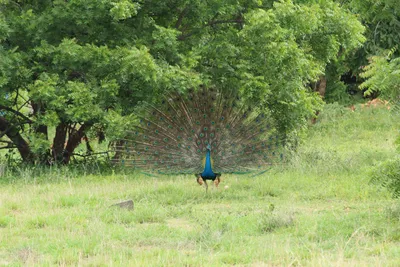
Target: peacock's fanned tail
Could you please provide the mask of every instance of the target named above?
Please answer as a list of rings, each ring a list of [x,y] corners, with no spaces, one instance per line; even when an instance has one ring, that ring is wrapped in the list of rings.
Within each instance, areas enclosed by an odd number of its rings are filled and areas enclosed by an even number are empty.
[[[115,143],[114,148],[117,156],[112,159],[116,163],[158,173],[200,173],[204,167],[202,163],[206,153],[207,144],[211,145],[212,165],[214,171],[223,173],[252,171],[262,169],[269,165],[277,163],[282,161],[282,143],[279,134],[273,126],[273,121],[268,114],[255,111],[246,107],[234,93],[223,93],[214,89],[202,88],[197,91],[190,91],[184,95],[180,94],[166,95],[161,103],[155,105],[147,104],[138,116],[139,122],[135,128],[128,132],[125,138]]]

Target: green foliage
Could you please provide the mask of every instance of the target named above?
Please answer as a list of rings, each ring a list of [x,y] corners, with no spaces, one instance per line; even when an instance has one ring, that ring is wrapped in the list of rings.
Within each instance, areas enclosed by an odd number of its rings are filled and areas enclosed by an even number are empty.
[[[393,57],[393,53],[397,50],[393,49],[385,56],[373,56],[370,60],[370,64],[365,67],[363,72],[361,76],[366,79],[360,86],[362,89],[366,89],[365,95],[370,95],[374,93],[381,93],[385,98],[390,99],[397,101],[400,94],[400,57]]]
[[[249,102],[253,104],[260,103],[266,108],[270,109],[287,133],[298,130],[316,110],[320,108],[321,102],[318,95],[310,92],[306,86],[307,82],[315,80],[324,70],[327,62],[336,58],[340,49],[349,50],[359,47],[364,39],[362,35],[363,28],[353,15],[345,12],[337,5],[330,2],[324,3],[324,9],[318,4],[310,4],[297,5],[287,1],[275,3],[273,9],[266,10],[258,9],[249,12],[245,17],[248,22],[239,33],[239,41],[236,33],[228,33],[224,39],[221,37],[213,39],[211,43],[202,49],[204,55],[202,59],[208,63],[207,73],[218,87],[233,89],[237,88]]]
[[[397,0],[348,0],[348,5],[354,12],[359,14],[364,23],[368,26],[366,33],[367,41],[363,48],[371,55],[378,54],[381,50],[390,49],[400,43],[400,7]]]
[[[345,83],[341,81],[337,78],[337,77],[329,79],[327,76],[327,80],[330,81],[327,85],[326,91],[324,99],[327,103],[334,103],[336,102],[342,104],[350,104],[350,97],[347,91],[347,87]]]
[[[400,9],[397,0],[347,0],[343,1],[336,1],[353,12],[363,24],[365,27],[365,41],[362,47],[355,51],[349,51],[338,56],[339,60],[330,63],[326,71],[327,84],[325,101],[332,103],[336,101],[344,105],[352,104],[361,98],[361,92],[357,94],[357,88],[364,80],[362,75],[360,75],[363,71],[364,66],[368,65],[371,56],[382,55],[385,50],[393,49],[400,42]],[[365,95],[369,97],[376,97],[379,89],[371,96],[371,90]],[[347,80],[341,81],[341,78],[348,78],[348,74],[352,76],[351,81]],[[394,56],[399,57],[398,51],[395,51]],[[367,88],[361,86],[363,91]]]
[[[386,188],[392,193],[394,197],[400,197],[400,157],[397,156],[396,158],[382,162],[379,166],[375,167],[371,174],[371,182],[381,185]]]
[[[398,115],[400,91],[400,61],[398,45],[400,41],[400,7],[397,1],[392,0],[370,1],[358,1],[352,1],[353,7],[360,12],[363,18],[369,25],[367,33],[368,41],[365,46],[365,50],[374,55],[369,58],[369,63],[364,67],[361,76],[366,79],[360,86],[361,89],[365,89],[365,96],[377,95],[390,101],[391,109],[395,111],[395,116]],[[385,187],[396,197],[400,197],[400,161],[398,155],[392,159],[386,161],[374,168],[371,174],[371,181],[380,184]]]
[[[130,18],[136,15],[138,10],[138,6],[140,6],[135,3],[132,3],[126,0],[121,0],[123,1],[112,2],[110,3],[114,6],[110,9],[110,13],[114,20],[122,20]]]
[[[323,73],[327,64],[361,45],[363,28],[355,16],[330,0],[320,1],[258,1],[252,0],[230,1],[155,1],[134,2],[123,0],[80,1],[35,1],[15,2],[10,0],[0,2],[1,13],[0,18],[0,101],[3,127],[10,124],[17,137],[13,142],[25,160],[37,159],[41,162],[68,161],[83,138],[95,130],[100,135],[106,133],[110,140],[123,136],[123,130],[136,120],[131,113],[141,106],[142,101],[156,102],[168,90],[183,92],[190,88],[196,88],[202,84],[228,91],[239,92],[251,107],[269,110],[280,125],[282,131],[295,138],[307,124],[308,120],[323,103],[316,94],[309,91],[306,85]],[[9,141],[10,136],[1,138]]]
[[[357,54],[353,51],[348,52],[350,53],[345,53],[336,60],[330,62],[327,66],[325,70],[325,77],[327,81],[325,94],[324,98],[325,102],[330,103],[340,103],[341,105],[348,106],[357,102],[357,97],[361,100],[362,96],[362,92],[359,90],[358,85],[360,83],[359,70],[359,63],[356,63],[357,59]]]

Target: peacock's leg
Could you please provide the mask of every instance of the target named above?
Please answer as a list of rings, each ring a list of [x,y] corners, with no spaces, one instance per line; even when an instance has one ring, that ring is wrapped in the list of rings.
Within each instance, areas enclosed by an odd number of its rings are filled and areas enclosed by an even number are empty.
[[[197,181],[199,185],[203,185],[204,184],[204,180],[202,179],[201,174],[195,174],[196,178],[197,176]]]
[[[196,178],[197,176],[197,181],[199,185],[203,185],[204,184],[206,189],[206,193],[208,190],[208,185],[206,181],[207,180],[204,180],[201,176],[201,174],[195,174]]]
[[[220,178],[221,174],[219,173],[216,174],[216,180],[215,178],[214,183],[215,187],[217,187],[217,189],[220,182],[221,182]]]

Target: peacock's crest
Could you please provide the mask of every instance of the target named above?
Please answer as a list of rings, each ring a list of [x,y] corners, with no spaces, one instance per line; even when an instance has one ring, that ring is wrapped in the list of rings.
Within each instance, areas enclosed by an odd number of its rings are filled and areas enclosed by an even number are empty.
[[[196,91],[192,90],[184,94],[174,94],[166,95],[160,104],[146,104],[138,116],[139,121],[136,127],[129,131],[124,139],[116,142],[114,146],[116,154],[112,161],[123,165],[160,173],[200,173],[204,168],[204,160],[208,146],[211,152],[212,169],[216,172],[222,173],[245,172],[263,169],[267,166],[283,160],[282,149],[282,140],[274,125],[272,117],[267,113],[251,109],[242,103],[239,97],[233,93],[223,93],[215,89],[202,88]]]

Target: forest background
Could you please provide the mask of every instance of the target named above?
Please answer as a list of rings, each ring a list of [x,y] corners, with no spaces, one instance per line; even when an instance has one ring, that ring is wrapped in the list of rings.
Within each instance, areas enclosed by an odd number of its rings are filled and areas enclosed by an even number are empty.
[[[271,111],[289,141],[297,145],[311,118],[316,118],[324,103],[338,103],[347,106],[377,97],[396,98],[399,85],[398,63],[400,34],[399,7],[395,0],[373,1],[350,0],[344,1],[321,0],[277,1],[246,0],[240,1],[117,1],[4,1],[0,1],[0,139],[3,160],[9,165],[18,165],[21,161],[28,164],[54,165],[80,161],[104,161],[109,155],[110,143],[123,137],[125,130],[136,122],[132,113],[144,101],[155,102],[167,91],[181,92],[202,85],[239,92],[243,100],[255,107]]]

